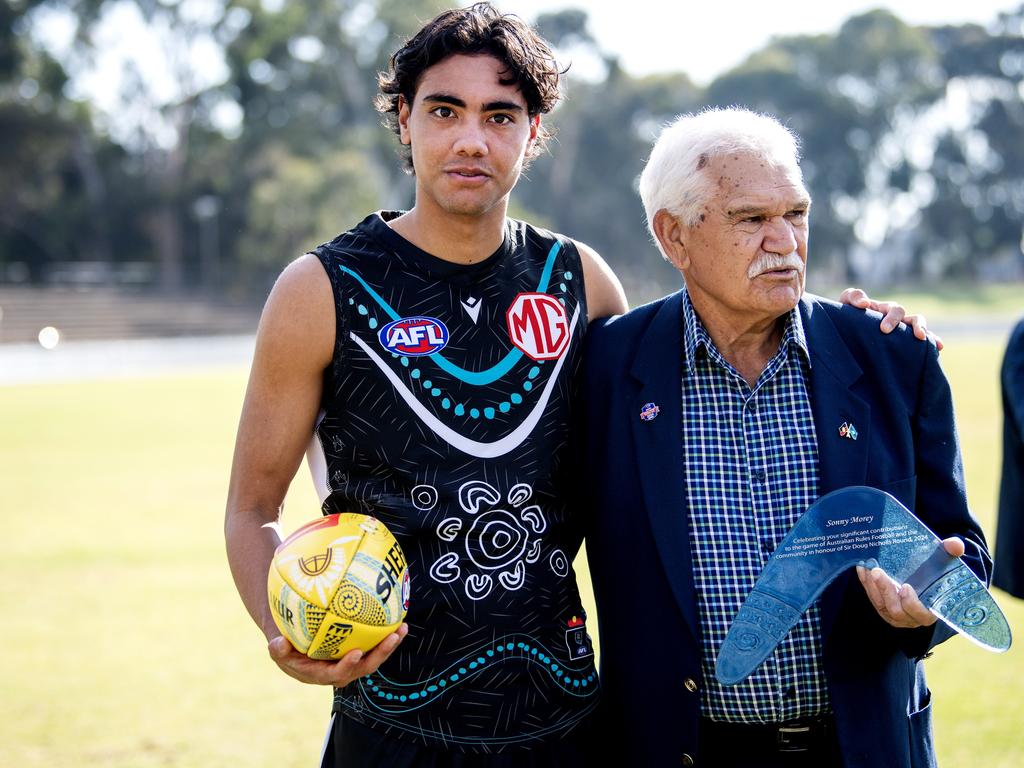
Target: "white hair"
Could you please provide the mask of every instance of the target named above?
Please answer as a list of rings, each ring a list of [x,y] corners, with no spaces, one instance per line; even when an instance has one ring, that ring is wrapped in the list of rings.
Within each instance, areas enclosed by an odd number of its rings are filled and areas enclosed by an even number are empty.
[[[796,180],[803,181],[799,166],[799,140],[793,133],[773,117],[737,107],[707,109],[697,114],[682,115],[664,128],[654,145],[639,181],[639,191],[645,210],[648,227],[663,255],[667,257],[657,240],[654,229],[654,218],[658,211],[664,209],[690,227],[697,223],[703,206],[712,195],[713,180],[702,170],[712,158],[729,153],[751,154],[764,159],[771,165],[787,169]]]

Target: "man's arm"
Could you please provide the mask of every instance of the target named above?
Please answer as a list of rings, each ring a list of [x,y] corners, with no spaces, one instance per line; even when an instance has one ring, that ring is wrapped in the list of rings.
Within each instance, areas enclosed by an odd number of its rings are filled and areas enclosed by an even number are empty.
[[[236,440],[225,519],[225,533],[228,558],[235,584],[246,608],[269,642],[269,652],[284,672],[301,681],[341,686],[376,669],[397,645],[407,629],[392,634],[363,658],[361,651],[352,651],[339,662],[315,661],[296,651],[280,634],[271,616],[266,585],[270,561],[281,539],[278,524],[287,490],[298,468],[311,436],[320,404],[323,372],[332,360],[335,332],[335,308],[330,282],[317,258],[307,254],[287,267],[271,291],[260,322],[254,356]]]
[[[595,250],[583,243],[576,241],[577,249],[580,255],[583,268],[587,305],[588,321],[625,313],[628,309],[628,303],[622,285],[610,267]]]

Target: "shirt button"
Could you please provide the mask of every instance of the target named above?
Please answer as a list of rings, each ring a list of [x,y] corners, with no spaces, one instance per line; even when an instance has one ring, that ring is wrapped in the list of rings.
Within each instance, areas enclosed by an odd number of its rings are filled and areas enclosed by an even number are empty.
[[[684,686],[687,691],[691,693],[695,693],[698,688],[697,683],[691,678],[686,678],[684,681]]]
[[[748,400],[747,403],[748,410],[752,413],[756,413],[758,408],[756,399],[752,399]]]
[[[769,541],[762,541],[761,544],[762,551],[766,554],[771,554],[774,549],[772,545]]]
[[[694,766],[695,762],[693,758],[688,754],[684,753],[681,757],[681,764],[684,766]]]
[[[764,482],[766,478],[766,474],[765,470],[761,469],[754,469],[750,471],[754,480],[760,483]]]

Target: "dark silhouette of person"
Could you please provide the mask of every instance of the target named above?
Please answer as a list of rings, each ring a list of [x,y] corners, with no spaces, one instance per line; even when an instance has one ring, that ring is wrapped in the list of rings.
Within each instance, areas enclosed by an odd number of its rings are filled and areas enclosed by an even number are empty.
[[[1001,381],[1003,416],[1003,455],[998,514],[993,585],[1018,598],[1024,598],[1024,318],[1012,330],[1001,368]]]

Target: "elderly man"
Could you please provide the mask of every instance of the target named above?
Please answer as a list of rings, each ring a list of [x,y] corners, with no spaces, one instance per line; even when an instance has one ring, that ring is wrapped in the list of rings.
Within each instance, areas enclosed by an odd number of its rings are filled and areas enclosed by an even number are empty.
[[[877,317],[804,293],[810,199],[801,179],[795,138],[773,118],[731,108],[682,117],[661,134],[640,183],[650,228],[664,256],[684,275],[684,290],[591,328],[585,370],[588,551],[599,616],[606,730],[626,765],[903,767],[933,765],[929,701],[920,660],[951,633],[920,603],[909,586],[896,584],[879,568],[836,579],[759,671],[738,686],[722,686],[714,678],[714,663],[729,625],[769,557],[799,516],[820,496],[844,486],[870,485],[895,495],[939,535],[985,579],[990,563],[982,533],[968,511],[949,387],[940,369],[934,344],[917,341],[905,327],[887,337],[878,333]]]

